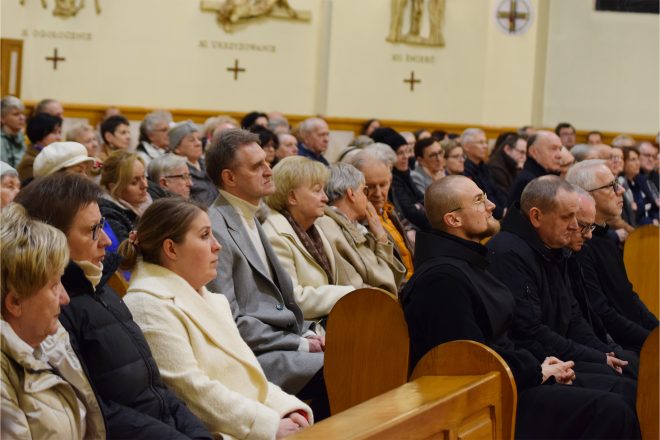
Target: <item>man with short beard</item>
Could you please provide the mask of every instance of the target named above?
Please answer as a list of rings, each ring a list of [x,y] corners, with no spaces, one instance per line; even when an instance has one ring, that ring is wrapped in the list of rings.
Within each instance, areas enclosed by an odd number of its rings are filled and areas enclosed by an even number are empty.
[[[617,182],[604,160],[588,160],[575,165],[567,174],[567,181],[589,192],[595,201],[595,209],[593,237],[577,255],[577,261],[581,267],[590,301],[594,310],[602,321],[607,331],[616,342],[628,349],[638,352],[647,336],[658,324],[658,320],[641,301],[628,279],[621,254],[617,246],[607,235],[608,230],[607,221],[612,218],[620,216],[623,204],[623,188]]]
[[[575,363],[551,357],[539,360],[529,351],[514,344],[507,335],[514,309],[514,299],[507,287],[488,272],[489,257],[487,248],[480,244],[480,240],[497,232],[500,224],[492,217],[495,206],[474,182],[463,176],[448,176],[431,184],[427,191],[425,200],[432,229],[418,232],[415,259],[415,273],[402,292],[402,301],[411,339],[411,367],[415,365],[426,353],[438,344],[454,340],[472,340],[488,345],[505,359],[515,379],[518,392],[518,401],[515,433],[517,438],[624,438],[640,436],[633,410],[616,394],[560,384],[570,384],[576,379],[572,368]]]

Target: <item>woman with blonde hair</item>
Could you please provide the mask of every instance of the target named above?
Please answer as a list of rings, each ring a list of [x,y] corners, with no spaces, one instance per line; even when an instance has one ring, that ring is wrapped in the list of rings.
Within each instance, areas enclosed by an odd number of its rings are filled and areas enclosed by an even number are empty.
[[[274,193],[266,198],[266,202],[273,211],[264,222],[264,230],[284,268],[291,276],[296,300],[303,312],[305,319],[318,319],[326,317],[336,302],[342,297],[354,289],[351,285],[337,285],[338,275],[337,268],[331,245],[320,228],[315,225],[316,220],[323,216],[328,199],[324,191],[330,172],[323,164],[301,156],[293,156],[282,159],[273,169],[273,178],[276,189]]]
[[[68,333],[59,322],[60,307],[69,303],[69,297],[61,282],[60,278],[69,260],[68,241],[62,232],[44,223],[30,219],[22,206],[14,203],[1,212],[1,236],[2,359],[2,381],[1,430],[3,437],[27,439],[31,438],[48,439],[54,438],[83,439],[105,438],[106,434],[104,420],[93,390],[71,346]]]
[[[121,244],[119,251],[124,258],[122,268],[133,270],[129,288],[124,300],[148,341],[163,379],[201,420],[212,433],[235,438],[272,439],[292,434],[313,421],[312,411],[307,405],[268,381],[254,354],[240,336],[228,301],[224,295],[209,292],[204,286],[215,278],[220,246],[213,234],[210,221],[205,209],[193,202],[180,198],[164,198],[153,203],[139,220],[136,231],[131,232],[130,238]]]
[[[113,153],[104,161],[100,185],[104,192],[99,204],[103,216],[120,242],[127,238],[129,233],[134,227],[137,220],[152,202],[151,197],[147,191],[148,185],[143,161],[137,154],[125,150],[120,150]]]

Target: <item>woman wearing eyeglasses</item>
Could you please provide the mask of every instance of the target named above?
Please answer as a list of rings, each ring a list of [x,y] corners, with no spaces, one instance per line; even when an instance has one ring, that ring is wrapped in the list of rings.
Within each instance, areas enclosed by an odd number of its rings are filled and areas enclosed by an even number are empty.
[[[80,175],[58,173],[33,182],[18,195],[14,201],[24,206],[31,217],[46,222],[65,233],[71,258],[60,280],[70,297],[70,304],[61,310],[60,321],[69,334],[71,344],[93,387],[106,421],[108,438],[125,439],[168,439],[181,438],[210,439],[211,435],[188,409],[163,383],[146,340],[120,297],[105,285],[106,279],[102,275],[105,248],[111,242],[103,230],[103,219],[97,202],[102,190],[90,180]]]
[[[445,167],[447,175],[463,175],[466,155],[465,155],[462,147],[454,140],[447,140],[440,143],[443,149],[446,164]]]
[[[201,203],[205,206],[210,205],[218,195],[218,191],[216,187],[207,175],[203,158],[203,150],[197,126],[192,121],[184,121],[173,126],[169,131],[169,147],[170,151],[186,159],[189,174],[192,179],[191,198]]]
[[[634,221],[637,226],[649,224],[658,224],[658,206],[649,190],[647,181],[645,176],[640,173],[640,160],[639,151],[633,147],[627,147],[623,149],[624,157],[624,167],[622,175],[625,179],[623,185],[629,198],[632,196],[632,201],[631,206],[635,214]]]
[[[177,195],[187,199],[189,198],[192,185],[192,177],[187,166],[185,158],[171,153],[167,153],[163,155],[151,160],[148,167],[149,180],[172,195]]]

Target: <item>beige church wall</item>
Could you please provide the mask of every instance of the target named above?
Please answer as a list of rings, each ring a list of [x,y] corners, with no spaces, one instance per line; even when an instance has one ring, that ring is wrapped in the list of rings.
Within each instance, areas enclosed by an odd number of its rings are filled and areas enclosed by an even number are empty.
[[[288,113],[307,114],[317,110],[318,47],[322,30],[322,0],[289,0],[292,7],[311,12],[311,22],[294,22],[271,18],[263,19],[228,34],[217,24],[215,13],[200,11],[200,0],[98,0],[102,11],[98,16],[94,9],[95,0],[88,0],[77,16],[64,19],[53,16],[54,0],[47,0],[48,9],[43,9],[39,0],[27,0],[24,7],[17,0],[2,0],[1,19],[2,38],[24,39],[23,57],[22,98],[29,101],[53,96],[66,103],[95,104],[157,108],[162,107],[184,109],[250,111],[258,108],[283,110]],[[234,59],[239,59],[241,67],[247,69],[236,82],[226,68],[234,65]],[[52,55],[54,47],[66,60],[57,64],[57,70],[44,58]]]
[[[333,5],[331,50],[327,114],[366,118],[372,117],[408,120],[502,126],[517,126],[529,123],[532,117],[532,106],[538,38],[535,15],[529,29],[521,35],[507,35],[496,25],[494,17],[499,0],[481,1],[446,0],[444,27],[445,47],[438,48],[411,46],[386,42],[390,19],[390,2],[381,0],[334,0]],[[412,93],[403,79],[409,77],[411,69],[421,81]],[[407,15],[404,19],[404,32],[409,20]],[[533,13],[538,2],[532,1]]]
[[[652,134],[658,132],[660,119],[659,108],[659,16],[655,14],[645,14],[598,12],[594,10],[594,2],[590,0],[551,0],[550,7],[547,64],[543,124],[550,127],[566,119],[582,130],[596,129],[612,131]]]

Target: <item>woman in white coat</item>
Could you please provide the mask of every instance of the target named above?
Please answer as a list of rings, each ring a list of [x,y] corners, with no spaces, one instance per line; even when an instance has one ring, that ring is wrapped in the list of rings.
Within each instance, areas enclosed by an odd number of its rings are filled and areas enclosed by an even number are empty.
[[[323,216],[328,199],[323,189],[331,172],[322,164],[302,156],[293,156],[282,159],[273,169],[273,178],[276,188],[275,193],[267,197],[266,201],[272,211],[262,226],[284,269],[291,275],[295,298],[306,319],[320,319],[326,317],[339,298],[356,289],[350,285],[338,285],[339,274],[331,245],[321,229],[314,223]]]
[[[166,198],[154,202],[141,217],[136,229],[118,250],[125,258],[123,267],[134,270],[125,301],[148,341],[164,381],[204,423],[211,432],[232,438],[251,439],[265,439],[280,438],[295,432],[313,421],[312,411],[307,405],[268,382],[254,354],[241,338],[233,318],[229,303],[223,295],[209,292],[204,286],[216,277],[217,255],[221,248],[212,233],[210,221],[204,209],[192,202],[177,198]]]

